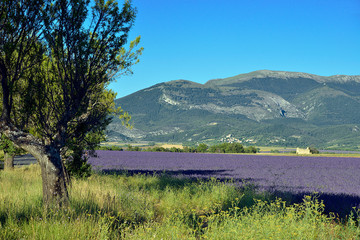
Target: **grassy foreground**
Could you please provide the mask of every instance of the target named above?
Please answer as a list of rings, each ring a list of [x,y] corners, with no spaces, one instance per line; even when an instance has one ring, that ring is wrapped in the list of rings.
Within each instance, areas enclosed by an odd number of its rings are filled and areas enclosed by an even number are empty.
[[[42,196],[40,170],[36,164],[28,167],[17,168],[12,172],[0,171],[0,239],[162,239],[360,239],[360,227],[356,225],[360,218],[355,216],[350,216],[345,223],[338,223],[335,218],[322,214],[323,204],[310,196],[304,198],[304,203],[289,206],[284,202],[278,199],[270,201],[271,196],[257,194],[250,188],[240,189],[230,184],[222,183],[215,180],[209,181],[192,181],[185,179],[177,179],[166,176],[147,176],[143,175],[129,176],[124,175],[114,176],[96,174],[86,180],[73,180],[70,191],[71,199],[71,206],[66,209],[54,209],[45,211],[42,206]]]

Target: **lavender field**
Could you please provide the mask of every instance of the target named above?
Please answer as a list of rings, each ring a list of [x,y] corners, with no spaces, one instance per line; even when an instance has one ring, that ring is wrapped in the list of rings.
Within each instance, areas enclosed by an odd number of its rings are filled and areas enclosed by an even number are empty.
[[[130,173],[149,173],[149,174],[165,172],[170,175],[197,178],[209,178],[214,177],[222,180],[232,179],[236,182],[244,182],[254,184],[259,187],[259,189],[297,193],[303,193],[316,192],[328,194],[344,194],[356,197],[360,197],[360,158],[336,157],[273,156],[255,155],[215,154],[155,152],[104,151],[97,151],[98,158],[91,157],[89,160],[95,170],[116,171],[126,171]]]

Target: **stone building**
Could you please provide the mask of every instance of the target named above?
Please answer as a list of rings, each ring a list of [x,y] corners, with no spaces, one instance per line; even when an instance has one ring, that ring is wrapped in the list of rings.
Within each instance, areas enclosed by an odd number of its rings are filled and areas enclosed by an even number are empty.
[[[299,148],[296,149],[296,154],[312,154],[309,147],[305,148],[307,149]]]

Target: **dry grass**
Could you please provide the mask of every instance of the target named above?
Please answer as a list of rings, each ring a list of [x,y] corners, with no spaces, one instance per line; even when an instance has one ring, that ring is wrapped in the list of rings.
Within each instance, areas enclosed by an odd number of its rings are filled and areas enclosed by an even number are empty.
[[[164,144],[160,145],[161,147],[166,148],[170,148],[175,147],[176,148],[183,149],[184,147],[180,144]]]

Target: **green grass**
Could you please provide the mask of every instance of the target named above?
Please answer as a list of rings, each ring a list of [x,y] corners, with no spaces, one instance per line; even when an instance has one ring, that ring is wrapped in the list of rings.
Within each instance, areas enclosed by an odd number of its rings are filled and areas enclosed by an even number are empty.
[[[323,214],[323,204],[313,197],[306,197],[302,204],[289,205],[279,199],[273,200],[269,194],[256,194],[251,186],[240,189],[229,182],[225,184],[214,179],[210,181],[192,181],[188,179],[178,179],[167,176],[123,175],[103,175],[95,174],[87,180],[73,180],[70,191],[71,201],[70,208],[43,210],[40,171],[37,165],[17,168],[13,171],[0,171],[0,239],[360,239],[360,229],[357,225],[358,217],[350,217],[343,223],[338,223],[334,217],[330,217]]]

